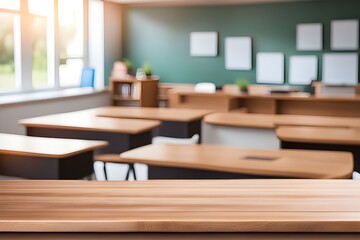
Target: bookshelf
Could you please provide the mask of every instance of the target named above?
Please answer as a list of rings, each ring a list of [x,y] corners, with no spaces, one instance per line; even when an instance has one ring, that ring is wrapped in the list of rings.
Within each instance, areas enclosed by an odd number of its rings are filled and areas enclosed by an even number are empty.
[[[111,90],[113,105],[116,106],[122,105],[126,102],[137,102],[139,107],[158,107],[158,86],[160,78],[159,76],[152,76],[145,80],[138,80],[132,76],[125,77],[111,77],[110,80]]]

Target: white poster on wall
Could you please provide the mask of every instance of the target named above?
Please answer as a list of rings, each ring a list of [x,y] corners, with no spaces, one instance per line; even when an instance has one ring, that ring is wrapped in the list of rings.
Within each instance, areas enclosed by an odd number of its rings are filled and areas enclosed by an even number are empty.
[[[318,78],[318,57],[316,56],[293,56],[291,57],[290,58],[289,79],[289,83],[291,84],[302,85],[308,85],[310,84],[312,80],[317,80]]]
[[[283,84],[284,82],[284,54],[282,53],[258,53],[257,56],[256,78],[258,83],[279,84]]]
[[[331,49],[334,50],[357,50],[359,47],[359,21],[357,20],[335,20],[331,22]]]
[[[251,37],[227,37],[225,40],[225,68],[229,70],[251,70],[252,68],[252,41]]]
[[[218,33],[216,32],[192,32],[190,35],[190,55],[196,57],[214,57],[218,55]]]
[[[319,23],[314,23],[316,24],[298,24],[297,27],[297,50],[300,51],[321,51],[323,48],[323,25]]]
[[[323,55],[323,83],[330,85],[344,85],[353,86],[358,83],[358,53],[328,53]]]

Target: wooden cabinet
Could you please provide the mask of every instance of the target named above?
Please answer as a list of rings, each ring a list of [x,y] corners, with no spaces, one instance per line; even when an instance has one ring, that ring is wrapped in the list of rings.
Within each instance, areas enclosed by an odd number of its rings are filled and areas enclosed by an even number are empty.
[[[143,107],[158,107],[158,86],[160,77],[156,76],[152,76],[146,80],[137,80],[134,76],[125,77],[121,78],[115,77],[110,78],[111,89],[113,104],[116,106],[126,102],[134,102],[138,103],[138,106]]]
[[[170,93],[169,98],[169,107],[174,108],[185,108],[208,109],[220,112],[224,112],[245,111],[249,113],[276,114],[310,115],[317,116],[359,117],[360,117],[360,96],[326,96],[322,97],[314,96],[304,93],[276,94],[261,95],[243,94],[231,94],[221,91],[212,94],[204,93],[197,93],[193,91],[175,91]]]

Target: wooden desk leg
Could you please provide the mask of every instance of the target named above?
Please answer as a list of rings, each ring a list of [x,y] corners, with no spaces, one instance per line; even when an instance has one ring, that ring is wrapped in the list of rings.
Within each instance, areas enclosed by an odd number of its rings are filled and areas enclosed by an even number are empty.
[[[354,158],[354,170],[360,172],[360,146],[342,145],[327,144],[309,143],[304,143],[292,142],[282,141],[281,144],[281,148],[284,149],[294,149],[315,150],[336,151],[343,151],[350,152],[353,154]]]
[[[78,154],[70,157],[58,159],[58,158],[30,157],[19,156],[15,156],[8,154],[0,154],[0,174],[4,175],[20,177],[31,179],[51,179],[72,180],[81,179],[93,173],[93,151]]]
[[[183,122],[163,121],[161,124],[159,130],[159,135],[161,136],[179,138],[190,138],[197,133],[200,137],[201,140],[201,120],[196,120],[198,121],[187,122]]]

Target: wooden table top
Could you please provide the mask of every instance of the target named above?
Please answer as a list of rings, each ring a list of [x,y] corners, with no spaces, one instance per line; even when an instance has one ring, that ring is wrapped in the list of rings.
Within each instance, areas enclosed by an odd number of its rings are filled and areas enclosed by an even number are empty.
[[[4,134],[0,133],[0,154],[8,154],[22,156],[44,157],[51,158],[63,158],[75,155],[81,153],[105,147],[108,145],[106,141],[99,141],[79,140],[52,138],[33,137],[18,135],[8,134]]]
[[[360,182],[348,180],[209,180],[207,181],[149,181],[125,182],[56,181],[0,181],[0,232],[188,232],[314,232],[360,232]]]
[[[132,134],[136,134],[148,131],[153,129],[159,126],[161,122],[153,120],[149,120],[117,119],[111,118],[97,117],[94,110],[89,110],[74,112],[59,114],[45,116],[26,119],[19,121],[19,124],[29,127],[63,129],[83,131],[113,132],[122,133]]]
[[[313,127],[279,127],[276,131],[277,136],[281,141],[285,141],[307,143],[333,144],[344,145],[360,145],[360,128],[335,128]]]
[[[191,109],[162,108],[148,108],[142,107],[144,108],[134,107],[102,107],[96,109],[97,116],[105,117],[122,118],[143,119],[158,120],[163,121],[167,121],[188,122],[202,119],[206,115],[212,112],[211,110]]]
[[[219,125],[241,127],[261,128],[265,128],[272,129],[278,126],[303,126],[326,127],[339,127],[343,128],[356,127],[360,127],[360,118],[350,117],[338,117],[316,116],[294,115],[261,114],[241,113],[213,113],[205,116],[204,121],[206,123],[214,125]]]
[[[98,160],[118,162],[144,163],[145,164],[172,167],[178,167],[247,174],[277,177],[323,179],[350,178],[353,171],[353,157],[351,153],[343,152],[314,151],[302,150],[270,150],[244,149],[224,146],[212,145],[176,145],[156,144],[142,147],[125,152],[119,155],[105,155],[101,157],[106,159],[95,158]]]

